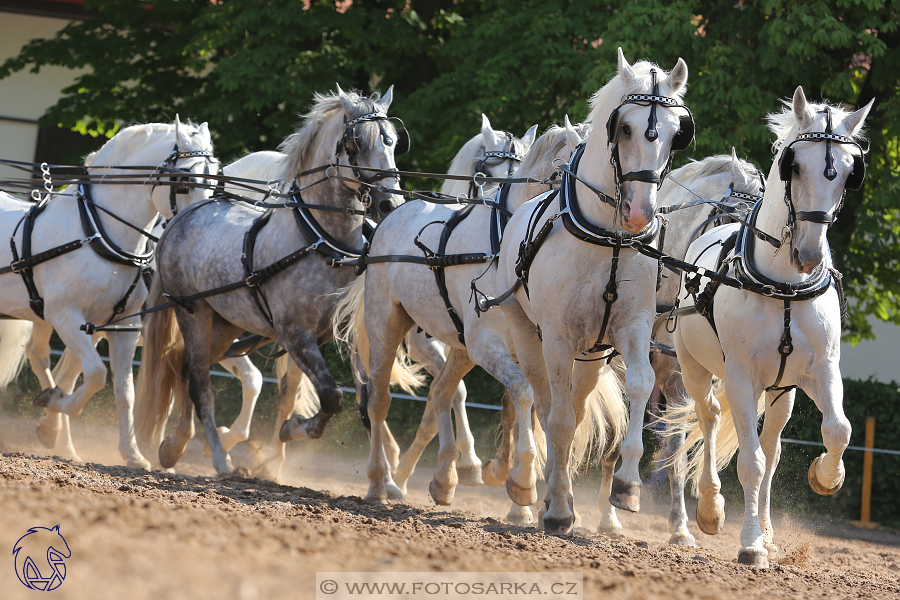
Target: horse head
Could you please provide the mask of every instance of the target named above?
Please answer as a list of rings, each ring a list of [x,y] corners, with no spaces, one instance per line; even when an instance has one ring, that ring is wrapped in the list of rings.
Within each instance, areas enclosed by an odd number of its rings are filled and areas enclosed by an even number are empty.
[[[786,228],[790,242],[790,263],[801,274],[809,274],[823,262],[828,254],[827,229],[834,222],[841,207],[846,189],[856,190],[861,187],[865,172],[864,153],[858,142],[864,122],[874,101],[851,113],[835,106],[808,102],[802,89],[798,86],[791,101],[783,114],[790,119],[791,128],[788,136],[776,142],[776,148],[781,148],[781,155],[776,165],[780,179],[784,182],[784,199],[788,212]]]
[[[617,76],[594,96],[592,103],[597,112],[602,101],[618,103],[618,107],[606,107],[610,112],[607,121],[607,145],[610,150],[616,172],[616,185],[620,200],[621,220],[620,224],[628,233],[637,233],[647,227],[654,217],[658,186],[670,167],[673,151],[686,149],[693,139],[694,127],[692,116],[681,101],[688,80],[688,67],[680,57],[670,73],[643,60],[630,66],[619,47]]]
[[[400,120],[388,117],[387,113],[393,98],[393,86],[380,98],[368,99],[353,93],[347,94],[337,85],[338,96],[343,107],[344,123],[344,133],[338,145],[338,158],[346,157],[348,163],[356,167],[368,167],[385,171],[397,171],[395,157],[408,152],[410,145],[409,134]],[[351,183],[365,203],[370,204],[373,218],[377,221],[403,202],[402,197],[392,194],[389,189],[399,189],[400,179],[398,175],[354,169],[354,176],[358,185]]]
[[[516,138],[509,132],[493,129],[487,116],[482,113],[482,123],[481,134],[483,146],[482,154],[475,170],[489,177],[503,178],[513,176],[536,139],[537,124],[531,126],[522,138]]]

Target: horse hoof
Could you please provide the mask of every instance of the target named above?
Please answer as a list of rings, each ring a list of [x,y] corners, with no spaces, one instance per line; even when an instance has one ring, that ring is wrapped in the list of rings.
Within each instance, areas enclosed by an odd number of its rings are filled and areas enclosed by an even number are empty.
[[[303,439],[309,437],[305,427],[306,420],[297,415],[285,421],[282,425],[279,431],[279,441],[283,443]]]
[[[129,457],[126,460],[126,466],[132,468],[141,469],[149,471],[152,470],[152,465],[144,457],[139,454],[135,456]]]
[[[372,505],[378,506],[382,506],[387,504],[387,497],[385,492],[379,492],[369,491],[363,499],[365,503]]]
[[[613,479],[612,492],[608,500],[614,507],[631,512],[638,512],[640,509],[640,484],[635,484],[626,482],[615,476]]]
[[[738,556],[738,563],[741,564],[766,569],[768,569],[769,565],[768,560],[768,554],[765,549],[752,546],[748,546],[740,549]]]
[[[53,401],[64,398],[66,394],[63,390],[57,387],[45,389],[37,395],[33,401],[33,405],[45,408],[49,406]]]
[[[504,484],[507,478],[508,471],[502,475],[496,473],[496,469],[495,466],[497,463],[496,459],[492,459],[483,465],[481,471],[482,479],[485,485],[492,486],[499,486]]]
[[[818,465],[824,456],[824,454],[822,454],[813,461],[808,472],[808,478],[811,489],[819,495],[827,496],[832,495],[841,489],[844,481],[844,474],[842,474],[840,479],[834,487],[830,488],[826,488],[819,483],[817,472]]]
[[[38,423],[36,430],[36,435],[42,446],[48,449],[52,449],[56,447],[60,431],[59,427],[54,428],[46,425],[42,422],[43,418]]]
[[[400,501],[404,501],[405,499],[403,492],[396,485],[392,483],[387,483],[386,488],[387,500]]]
[[[668,544],[689,547],[696,547],[696,541],[693,535],[688,532],[676,532],[668,539]]]
[[[568,535],[573,531],[574,525],[574,515],[560,519],[551,517],[549,518],[544,514],[543,521],[543,529],[546,534]]]
[[[451,505],[455,495],[455,487],[442,487],[434,478],[429,485],[429,493],[437,505],[447,506]]]
[[[457,465],[458,480],[460,484],[467,486],[476,486],[485,485],[482,476],[482,468],[476,464],[463,466]]]
[[[624,537],[624,529],[621,524],[615,525],[604,525],[602,524],[598,526],[597,531],[598,534],[610,537]]]
[[[534,518],[531,509],[525,506],[521,506],[514,504],[505,517],[506,521],[517,526],[526,526],[534,524]]]
[[[185,447],[179,448],[176,444],[173,436],[169,436],[164,439],[159,448],[159,456],[160,464],[163,469],[173,468],[185,451]]]
[[[708,511],[706,510],[701,511],[701,507],[704,503],[704,496],[701,496],[698,502],[695,518],[699,528],[704,533],[708,535],[716,535],[722,530],[725,521],[724,504],[724,497],[720,494],[716,494],[713,500],[712,510]],[[713,513],[711,517],[703,516],[710,512]]]
[[[529,488],[523,488],[519,486],[509,478],[506,481],[506,490],[508,495],[511,500],[520,506],[532,506],[537,500],[537,495],[536,486],[532,486]]]

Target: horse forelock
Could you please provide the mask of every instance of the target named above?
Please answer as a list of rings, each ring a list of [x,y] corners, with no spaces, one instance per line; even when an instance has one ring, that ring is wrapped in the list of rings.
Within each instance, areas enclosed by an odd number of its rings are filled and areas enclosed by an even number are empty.
[[[585,122],[591,124],[605,125],[605,119],[603,115],[609,113],[621,103],[622,98],[631,94],[648,93],[652,91],[652,79],[650,74],[651,70],[656,70],[660,94],[682,100],[688,85],[684,85],[674,93],[669,82],[669,72],[651,62],[640,60],[631,65],[632,70],[637,76],[634,80],[626,83],[618,73],[605,85],[592,95],[589,102],[590,113]]]
[[[333,128],[338,136],[343,134],[343,119],[345,107],[338,93],[323,94],[315,93],[311,110],[305,116],[302,124],[298,130],[286,138],[278,147],[287,157],[286,161],[289,166],[289,172],[295,174],[316,166],[312,164],[317,155],[322,155],[322,163],[333,155],[338,139],[326,141],[321,138]],[[346,114],[347,121],[375,111],[377,102],[381,97],[376,93],[367,98],[355,90],[344,92],[353,104],[352,114]],[[356,132],[362,146],[372,143],[380,129],[377,124],[364,122],[357,125]]]
[[[814,131],[824,131],[822,119],[816,118],[806,127],[801,127],[796,121],[793,111],[792,99],[782,99],[782,108],[780,112],[769,113],[766,117],[768,128],[777,138],[772,147],[773,153],[777,153],[796,138],[799,134]],[[809,102],[808,106],[815,114],[827,108],[831,110],[833,124],[837,127],[851,112],[838,105],[827,102]],[[847,131],[843,134],[858,142],[865,139],[864,134],[860,131],[850,137]]]
[[[85,166],[125,164],[143,164],[155,157],[158,163],[160,158],[166,158],[162,155],[171,151],[175,143],[175,124],[157,123],[131,125],[121,130],[104,144],[100,149],[86,156],[84,160]],[[180,148],[180,150],[212,150],[211,142],[200,138],[197,126],[188,121],[180,124],[183,133],[187,135],[195,145],[189,148]],[[162,153],[156,146],[163,149]]]

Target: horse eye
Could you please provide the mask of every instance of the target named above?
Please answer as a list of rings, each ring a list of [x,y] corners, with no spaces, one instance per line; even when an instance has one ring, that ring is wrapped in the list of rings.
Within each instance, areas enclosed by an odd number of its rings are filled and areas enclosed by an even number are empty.
[[[389,147],[394,145],[394,141],[391,137],[385,136],[384,139],[385,145]]]
[[[622,126],[622,134],[627,137],[631,136],[631,127],[626,124]]]

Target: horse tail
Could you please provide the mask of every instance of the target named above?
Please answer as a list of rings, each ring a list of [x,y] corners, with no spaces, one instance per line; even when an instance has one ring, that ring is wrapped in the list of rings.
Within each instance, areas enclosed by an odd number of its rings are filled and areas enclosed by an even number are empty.
[[[664,436],[676,435],[681,432],[685,432],[685,442],[675,454],[667,459],[666,464],[674,464],[681,460],[684,456],[688,454],[688,469],[687,476],[691,483],[692,494],[696,497],[699,493],[699,485],[703,467],[703,460],[705,444],[702,431],[696,416],[696,401],[686,396],[684,405],[672,414],[667,413],[662,419],[666,426]],[[716,441],[715,465],[716,471],[722,471],[729,463],[739,448],[738,438],[729,401],[722,382],[718,380],[713,387],[713,394],[720,406],[720,418]],[[763,415],[765,408],[765,394],[761,394],[757,404],[757,419]]]
[[[332,322],[333,335],[335,340],[351,354],[358,353],[363,371],[367,369],[369,358],[369,342],[364,322],[364,310],[365,272],[344,289],[342,297],[336,307]],[[390,384],[398,386],[409,394],[415,394],[417,388],[424,387],[425,381],[423,370],[419,365],[413,363],[409,357],[405,345],[401,344],[398,348],[392,367]],[[356,373],[358,378],[364,379],[365,373]]]
[[[4,390],[19,374],[25,361],[26,355],[25,348],[32,334],[33,328],[33,322],[25,320],[1,320],[0,325],[0,390]]]
[[[319,399],[315,389],[311,381],[306,375],[300,372],[299,387],[295,392],[293,413],[300,415],[305,418],[309,418],[315,415],[319,411],[320,407]],[[281,386],[285,380],[285,377],[290,366],[291,358],[286,354],[278,358],[276,362],[276,377]],[[288,393],[288,389],[280,388],[282,395]]]
[[[584,418],[575,433],[570,467],[574,473],[596,452],[600,460],[607,460],[617,453],[627,430],[628,416],[621,379],[612,366],[603,366],[596,384],[586,398]]]
[[[148,314],[143,321],[143,344],[141,364],[136,384],[135,403],[135,428],[140,447],[156,449],[162,439],[166,423],[172,408],[173,397],[177,396],[188,410],[190,405],[184,368],[185,362],[185,349],[183,340],[173,310],[163,310]],[[146,303],[150,306],[161,304],[163,300],[161,277],[154,278]]]

